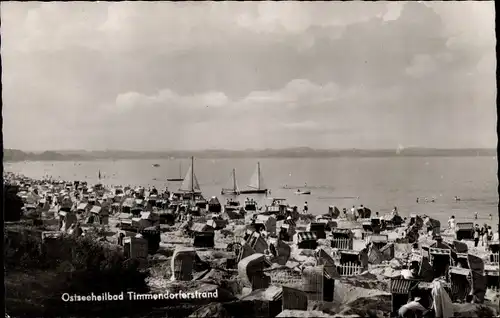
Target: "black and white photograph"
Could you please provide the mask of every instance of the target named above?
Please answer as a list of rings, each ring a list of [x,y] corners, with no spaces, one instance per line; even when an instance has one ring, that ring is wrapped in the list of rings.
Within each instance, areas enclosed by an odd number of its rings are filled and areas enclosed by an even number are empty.
[[[455,318],[460,317],[500,317],[499,207],[495,9],[495,1],[221,1],[26,2],[1,1],[1,55],[2,77],[5,317],[128,317],[137,318],[170,317],[228,318],[287,317]]]

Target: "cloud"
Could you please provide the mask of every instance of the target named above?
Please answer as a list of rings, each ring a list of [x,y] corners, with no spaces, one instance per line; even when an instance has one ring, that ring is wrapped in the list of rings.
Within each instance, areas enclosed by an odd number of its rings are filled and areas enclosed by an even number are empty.
[[[396,2],[335,2],[305,3],[297,2],[207,3],[143,2],[53,3],[7,2],[2,4],[2,44],[4,135],[6,146],[22,148],[113,148],[238,147],[264,147],[307,145],[322,147],[396,147],[397,143],[445,147],[449,145],[476,146],[495,145],[495,63],[494,8],[491,2]],[[28,137],[24,129],[41,125],[43,131]],[[159,139],[151,136],[174,136]]]
[[[413,59],[412,64],[406,69],[406,73],[411,76],[418,77],[422,77],[430,74],[437,70],[438,66],[437,62],[433,56],[427,55],[416,55]]]
[[[174,92],[168,89],[164,89],[154,95],[149,96],[135,92],[130,92],[118,95],[116,98],[116,109],[127,111],[140,106],[142,111],[144,107],[180,107],[184,109],[188,108],[195,109],[206,107],[222,107],[228,103],[228,98],[223,92],[209,92],[193,96],[181,96]]]
[[[263,104],[298,107],[307,106],[307,104],[315,104],[329,102],[333,101],[339,98],[341,94],[339,87],[333,83],[327,83],[324,85],[314,83],[306,79],[295,79],[286,84],[284,88],[274,91],[256,91],[252,92],[241,101],[242,105],[263,103]]]

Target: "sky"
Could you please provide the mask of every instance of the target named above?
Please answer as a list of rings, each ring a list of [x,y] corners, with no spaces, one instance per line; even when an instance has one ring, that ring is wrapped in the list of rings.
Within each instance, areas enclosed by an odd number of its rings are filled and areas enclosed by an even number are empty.
[[[84,149],[157,150],[244,149],[283,148],[288,147],[389,149],[403,147],[466,148],[496,148],[496,65],[494,19],[494,2],[465,2],[199,2],[28,2],[1,2],[1,14],[4,147],[30,151]]]

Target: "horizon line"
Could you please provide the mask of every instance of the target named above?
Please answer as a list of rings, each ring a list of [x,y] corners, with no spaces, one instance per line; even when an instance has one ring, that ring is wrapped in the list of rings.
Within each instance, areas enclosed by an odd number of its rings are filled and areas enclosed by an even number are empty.
[[[394,151],[399,149],[400,151],[409,150],[450,150],[454,151],[461,150],[497,150],[497,147],[471,147],[449,148],[427,147],[419,147],[417,146],[386,148],[317,148],[305,146],[294,146],[296,147],[276,148],[258,148],[236,149],[213,148],[201,149],[178,149],[156,150],[143,150],[121,149],[59,149],[37,150],[25,150],[17,148],[5,148],[2,150],[16,150],[24,152],[66,152],[70,151],[75,152],[81,151],[86,152],[140,152],[147,153],[170,152],[204,152],[215,151],[238,152],[250,152],[273,151],[281,151],[303,149],[308,149],[318,151],[351,151],[355,150],[368,151]]]

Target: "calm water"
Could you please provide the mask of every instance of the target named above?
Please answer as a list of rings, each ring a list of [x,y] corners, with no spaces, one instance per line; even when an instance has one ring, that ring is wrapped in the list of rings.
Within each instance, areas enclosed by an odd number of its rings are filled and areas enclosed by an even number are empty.
[[[441,158],[437,157],[425,158],[341,158],[319,159],[195,159],[195,171],[203,192],[207,198],[214,195],[220,197],[221,188],[229,183],[231,169],[235,168],[239,186],[244,189],[255,169],[256,162],[260,161],[264,182],[272,192],[270,197],[286,198],[290,204],[301,206],[307,201],[311,212],[315,214],[326,213],[329,205],[335,205],[339,208],[362,204],[382,214],[389,212],[394,206],[398,207],[401,214],[406,216],[412,213],[425,213],[445,222],[451,213],[461,220],[472,220],[474,211],[478,211],[481,223],[486,222],[490,213],[494,216],[494,224],[498,223],[497,160],[492,157]],[[103,183],[118,185],[154,185],[161,188],[167,186],[172,190],[179,188],[180,182],[167,182],[166,179],[179,177],[179,166],[182,161],[182,175],[186,173],[191,161],[187,160],[160,160],[156,161],[142,160],[76,162],[26,162],[5,164],[5,170],[24,174],[29,177],[40,178],[46,175],[67,180],[86,180],[90,183],[96,183],[99,169],[104,176]],[[295,189],[281,189],[285,185],[305,188],[305,182],[313,195],[294,195]],[[435,203],[416,203],[416,197],[437,198]],[[262,202],[266,201],[266,196],[253,196]],[[455,202],[453,196],[460,196],[461,202]],[[159,163],[160,167],[152,167],[152,163]]]

